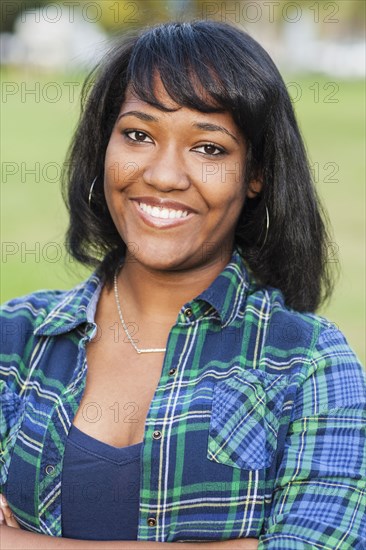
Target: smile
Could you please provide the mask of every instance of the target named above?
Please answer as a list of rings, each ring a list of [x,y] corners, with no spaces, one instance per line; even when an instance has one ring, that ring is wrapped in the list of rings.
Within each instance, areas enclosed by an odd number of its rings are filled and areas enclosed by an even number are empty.
[[[186,210],[178,210],[170,208],[165,208],[149,205],[142,202],[133,201],[140,216],[146,224],[153,227],[164,228],[173,227],[184,223],[193,216],[193,213]]]
[[[188,216],[188,211],[177,210],[152,206],[145,204],[141,202],[139,206],[142,210],[151,216],[155,218],[168,219],[174,219]]]

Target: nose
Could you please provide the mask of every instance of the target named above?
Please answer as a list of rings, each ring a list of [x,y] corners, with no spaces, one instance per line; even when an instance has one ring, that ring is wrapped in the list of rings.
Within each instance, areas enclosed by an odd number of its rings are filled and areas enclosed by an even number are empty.
[[[145,183],[161,191],[166,192],[173,190],[184,190],[189,188],[190,184],[190,180],[187,173],[181,152],[175,148],[169,147],[156,153],[149,161],[144,171],[143,176]]]

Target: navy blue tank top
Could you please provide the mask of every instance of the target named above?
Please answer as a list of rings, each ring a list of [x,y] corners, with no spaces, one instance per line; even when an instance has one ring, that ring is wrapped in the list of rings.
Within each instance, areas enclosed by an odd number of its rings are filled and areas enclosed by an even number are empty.
[[[109,445],[94,438],[79,430],[76,426],[72,425],[69,432],[65,449],[62,476],[62,537],[90,540],[137,540],[139,507],[140,467],[140,458],[143,442],[125,447],[119,448]]]

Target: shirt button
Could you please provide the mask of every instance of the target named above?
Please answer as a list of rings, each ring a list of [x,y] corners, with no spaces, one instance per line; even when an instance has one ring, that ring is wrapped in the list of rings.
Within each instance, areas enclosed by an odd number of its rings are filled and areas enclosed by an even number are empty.
[[[176,368],[172,368],[168,371],[170,372],[168,373],[170,376],[175,374],[176,370]]]
[[[46,474],[48,475],[52,475],[54,473],[55,469],[56,468],[52,465],[47,465],[45,468]]]
[[[189,307],[184,310],[184,315],[188,317],[192,316],[193,312],[191,308],[189,308]]]
[[[151,517],[147,519],[147,524],[150,526],[155,526],[157,522],[156,523],[156,518],[152,517]]]
[[[153,432],[153,438],[155,439],[159,439],[163,436],[162,435],[161,431],[156,430],[156,431]]]

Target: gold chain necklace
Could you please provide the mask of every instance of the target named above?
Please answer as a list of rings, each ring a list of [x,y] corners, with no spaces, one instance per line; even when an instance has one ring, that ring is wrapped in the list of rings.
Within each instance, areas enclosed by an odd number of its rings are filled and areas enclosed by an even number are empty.
[[[139,349],[136,345],[131,336],[124,321],[121,309],[118,291],[117,278],[118,267],[114,276],[114,292],[118,311],[122,326],[125,332],[128,339],[138,354],[145,353],[150,353],[165,352],[167,348],[155,348]]]

